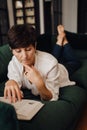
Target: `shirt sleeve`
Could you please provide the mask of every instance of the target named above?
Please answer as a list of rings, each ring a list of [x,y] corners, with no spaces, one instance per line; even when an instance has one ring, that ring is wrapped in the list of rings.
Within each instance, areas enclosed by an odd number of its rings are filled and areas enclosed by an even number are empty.
[[[60,74],[59,67],[58,66],[58,62],[49,72],[47,76],[46,83],[45,83],[47,88],[50,90],[53,96],[54,97],[50,100],[57,100],[59,95],[59,85],[60,87],[58,79]]]
[[[20,89],[22,85],[22,79],[21,81],[22,78],[18,67],[16,62],[12,59],[9,63],[8,68],[8,72],[7,76],[9,80],[15,80],[18,84]]]

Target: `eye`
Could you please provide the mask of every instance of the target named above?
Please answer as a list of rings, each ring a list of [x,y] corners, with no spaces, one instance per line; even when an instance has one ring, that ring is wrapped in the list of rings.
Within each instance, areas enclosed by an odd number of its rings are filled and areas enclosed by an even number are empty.
[[[33,49],[31,48],[26,48],[25,50],[27,51],[31,51]]]
[[[14,50],[18,53],[20,53],[22,51],[19,49]]]

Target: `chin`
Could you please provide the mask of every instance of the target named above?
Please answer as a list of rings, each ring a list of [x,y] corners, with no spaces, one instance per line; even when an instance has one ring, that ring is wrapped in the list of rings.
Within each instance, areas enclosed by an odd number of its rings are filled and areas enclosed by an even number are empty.
[[[34,64],[28,63],[27,62],[23,64],[26,64],[24,65],[32,66]]]
[[[33,62],[26,61],[22,61],[22,64],[29,65],[27,66],[32,66],[33,64]]]
[[[29,65],[30,66],[32,64],[28,63],[24,63],[25,65]]]
[[[21,63],[26,65],[30,65],[30,63],[26,62],[21,62]]]

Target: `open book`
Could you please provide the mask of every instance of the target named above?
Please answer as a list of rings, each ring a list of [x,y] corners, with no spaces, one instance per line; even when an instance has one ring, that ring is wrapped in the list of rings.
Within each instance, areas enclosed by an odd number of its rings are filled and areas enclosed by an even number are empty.
[[[44,105],[44,104],[38,101],[33,100],[23,99],[20,101],[15,102],[17,103],[12,103],[7,99],[3,98],[5,97],[0,97],[0,101],[7,103],[8,103],[14,106],[15,109],[17,114],[17,118],[21,120],[31,120],[34,116]]]

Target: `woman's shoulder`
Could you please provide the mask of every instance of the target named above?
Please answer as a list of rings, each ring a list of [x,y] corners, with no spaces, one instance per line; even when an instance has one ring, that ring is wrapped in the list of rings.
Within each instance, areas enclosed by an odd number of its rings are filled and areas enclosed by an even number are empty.
[[[36,53],[37,57],[41,64],[41,61],[43,63],[44,62],[52,65],[53,64],[58,64],[58,62],[56,58],[51,54],[46,52],[37,50]]]
[[[18,67],[16,66],[21,66],[21,65],[15,56],[12,56],[12,58],[9,63],[8,66],[12,67],[10,66]]]
[[[39,58],[39,56],[43,58],[48,58],[48,60],[52,60],[51,59],[56,61],[57,59],[51,54],[47,52],[37,50],[36,52],[38,56]]]

